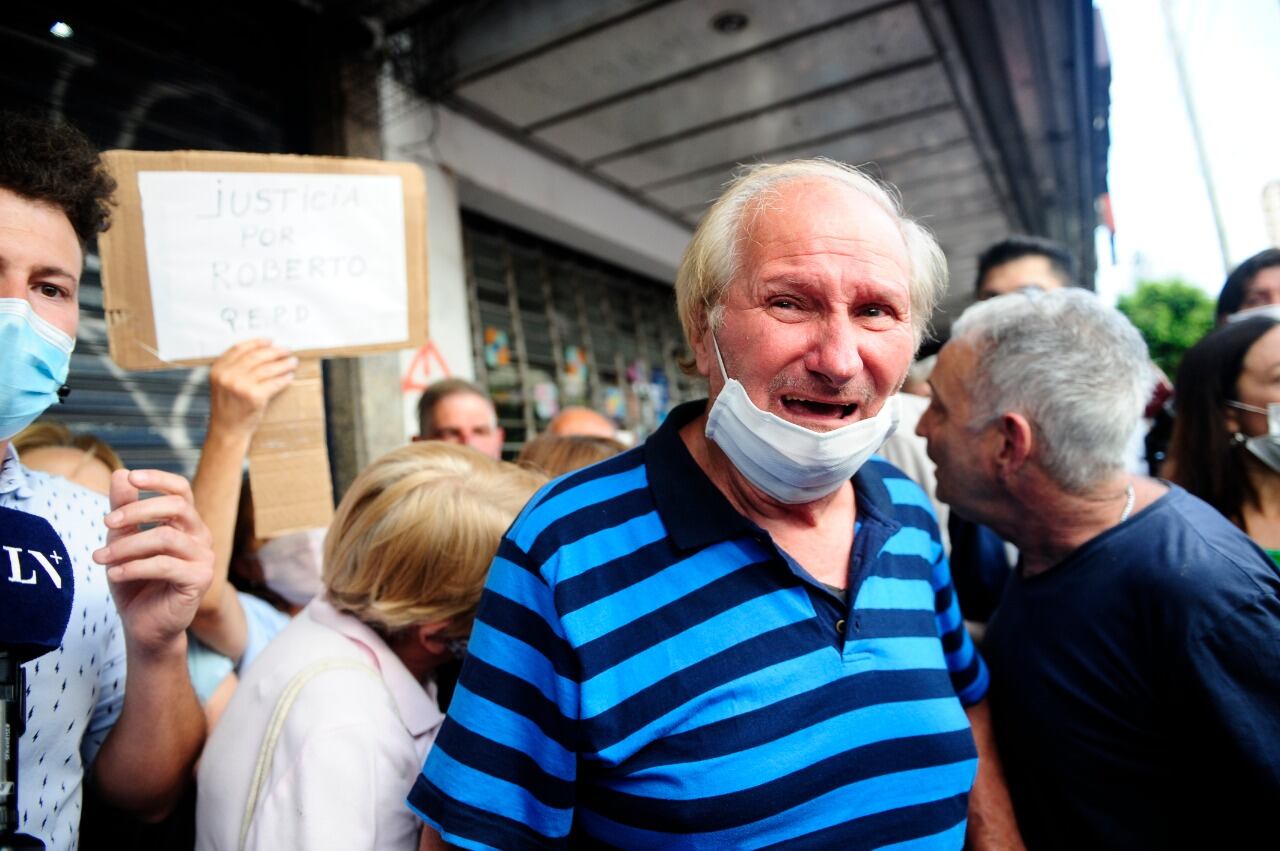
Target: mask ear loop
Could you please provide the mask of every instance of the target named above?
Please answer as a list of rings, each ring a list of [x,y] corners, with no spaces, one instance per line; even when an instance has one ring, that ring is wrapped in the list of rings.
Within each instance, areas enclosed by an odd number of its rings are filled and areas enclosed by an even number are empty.
[[[1228,400],[1225,404],[1230,407],[1259,414],[1266,415],[1269,413],[1268,409],[1248,404],[1234,400]]]
[[[718,344],[714,332],[709,332],[713,342],[713,349],[716,355],[718,364],[721,372],[723,380],[727,383],[729,380]]]
[[[1266,416],[1268,421],[1268,435],[1274,437],[1280,437],[1280,403],[1270,403],[1265,407],[1251,405],[1234,400],[1226,400],[1226,406]],[[1241,443],[1246,439],[1241,433],[1237,432],[1232,436],[1236,443]]]

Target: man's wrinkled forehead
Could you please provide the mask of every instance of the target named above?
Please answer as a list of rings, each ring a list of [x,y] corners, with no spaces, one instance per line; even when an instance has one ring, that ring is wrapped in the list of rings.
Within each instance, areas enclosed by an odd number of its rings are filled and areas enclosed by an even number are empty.
[[[876,202],[852,186],[827,180],[809,178],[789,182],[773,188],[753,201],[743,217],[738,240],[740,264],[739,275],[746,269],[755,270],[762,261],[774,257],[802,256],[820,253],[857,256],[870,262],[884,264],[905,280],[909,276],[910,266],[906,243],[897,221]]]

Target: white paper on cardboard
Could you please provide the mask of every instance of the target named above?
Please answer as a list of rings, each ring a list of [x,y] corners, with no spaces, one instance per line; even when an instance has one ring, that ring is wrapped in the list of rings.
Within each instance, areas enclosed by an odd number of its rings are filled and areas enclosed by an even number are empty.
[[[298,173],[138,171],[147,260],[159,358],[169,361],[215,357],[237,341],[262,336],[293,350],[394,343],[409,338],[403,187],[398,176]]]

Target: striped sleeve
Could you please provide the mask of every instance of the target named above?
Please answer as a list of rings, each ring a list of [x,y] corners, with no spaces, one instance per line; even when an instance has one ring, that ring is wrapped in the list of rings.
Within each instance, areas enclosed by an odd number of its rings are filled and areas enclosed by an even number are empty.
[[[408,798],[408,805],[439,832],[447,842],[465,848],[560,847],[566,844],[573,818],[577,760],[576,727],[579,699],[576,662],[562,631],[553,601],[553,591],[517,544],[519,520],[501,544],[490,571],[459,681],[445,723]]]
[[[985,698],[989,684],[989,674],[985,663],[972,641],[964,624],[951,576],[947,558],[940,547],[932,569],[935,615],[939,635],[941,639],[947,665],[955,692],[965,706],[972,706]]]

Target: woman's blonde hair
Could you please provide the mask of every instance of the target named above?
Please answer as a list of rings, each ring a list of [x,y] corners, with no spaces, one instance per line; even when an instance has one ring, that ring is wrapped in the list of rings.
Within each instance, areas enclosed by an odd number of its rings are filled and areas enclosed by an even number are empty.
[[[386,635],[416,624],[450,620],[449,637],[468,634],[490,563],[506,528],[545,479],[535,473],[487,457],[473,449],[440,442],[416,442],[378,458],[358,476],[340,503],[325,542],[323,578],[331,604]]]
[[[113,472],[123,468],[123,464],[117,453],[103,440],[95,435],[84,433],[73,433],[62,423],[46,420],[31,424],[12,438],[12,443],[19,454],[45,448],[67,448],[80,450],[88,457],[96,458],[105,464]]]
[[[517,458],[517,463],[522,467],[556,477],[598,462],[624,451],[627,447],[616,439],[598,436],[578,435],[558,435],[544,434],[527,443]]]

